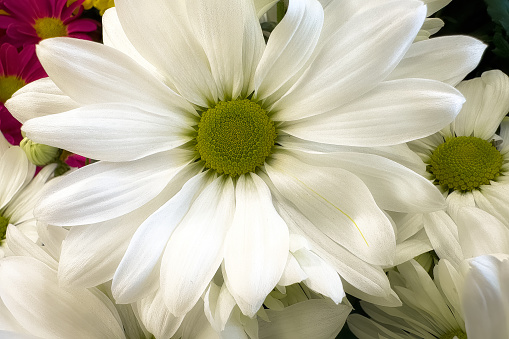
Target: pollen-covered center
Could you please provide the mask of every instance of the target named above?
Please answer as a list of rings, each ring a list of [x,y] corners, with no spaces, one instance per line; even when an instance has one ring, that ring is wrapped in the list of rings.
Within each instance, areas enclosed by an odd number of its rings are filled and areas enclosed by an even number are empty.
[[[0,76],[0,101],[1,103],[5,103],[17,90],[23,87],[26,83],[21,79],[15,76]]]
[[[214,107],[204,112],[198,125],[197,148],[202,160],[206,162],[206,167],[216,170],[220,174],[227,174],[235,177],[242,174],[254,171],[257,166],[262,166],[266,158],[271,152],[276,135],[274,124],[268,117],[266,112],[257,104],[248,99],[220,102]]]
[[[435,182],[447,189],[466,191],[471,191],[478,188],[482,185],[487,185],[500,174],[503,158],[500,152],[488,141],[475,137],[460,136],[449,140],[437,147],[431,156],[430,165],[428,169],[435,177]]]
[[[461,330],[455,330],[451,332],[449,332],[441,336],[440,339],[452,339],[455,337],[457,337],[459,339],[467,339],[467,335]]]
[[[36,20],[33,26],[37,34],[41,39],[45,39],[55,37],[60,37],[68,35],[67,26],[60,19],[51,17],[43,17],[45,18],[40,18]]]

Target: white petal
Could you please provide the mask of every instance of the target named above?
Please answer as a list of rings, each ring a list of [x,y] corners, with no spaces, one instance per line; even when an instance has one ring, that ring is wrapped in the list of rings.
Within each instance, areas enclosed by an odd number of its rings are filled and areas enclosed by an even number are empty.
[[[115,4],[119,19],[126,35],[137,51],[171,82],[186,99],[202,107],[206,107],[217,99],[217,89],[210,70],[210,66],[203,49],[192,32],[186,9],[186,1],[182,0],[173,1],[155,0],[148,5],[137,0],[124,0]]]
[[[340,303],[345,296],[341,280],[337,272],[327,263],[321,258],[312,252],[304,249],[300,249],[293,254],[299,263],[303,271],[307,274],[308,278],[304,282],[308,287],[317,292],[332,299],[336,303]]]
[[[314,299],[305,301],[286,307],[281,311],[266,310],[271,322],[259,321],[259,339],[302,339],[306,338],[325,339],[334,338],[339,332],[343,326],[349,313],[352,309],[351,307],[343,304],[337,305],[332,301],[325,299]]]
[[[256,11],[258,18],[259,18],[269,10],[278,0],[254,0],[254,4],[256,9]]]
[[[454,219],[456,218],[458,213],[459,209],[466,206],[475,207],[476,205],[472,192],[465,192],[463,193],[459,191],[454,191],[448,195],[446,200],[447,202],[447,213]]]
[[[451,218],[443,211],[429,213],[424,215],[423,219],[426,232],[434,249],[440,258],[444,258],[450,261],[456,265],[459,265],[464,258],[459,242],[457,227]]]
[[[285,286],[291,285],[300,282],[308,277],[306,273],[302,269],[295,257],[290,253],[288,253],[288,256],[284,271],[278,284],[278,285]]]
[[[220,0],[204,2],[200,0],[188,0],[186,2],[190,23],[195,35],[202,46],[209,61],[212,74],[216,82],[220,100],[227,100],[236,99],[241,93],[242,89],[248,87],[252,77],[251,73],[258,62],[265,45],[260,25],[252,1]]]
[[[394,231],[390,222],[376,204],[368,189],[360,179],[351,173],[339,168],[312,166],[306,164],[290,156],[281,154],[272,154],[273,160],[265,167],[270,178],[279,192],[290,201],[312,222],[325,234],[363,260],[372,264],[389,265],[393,259],[395,247],[395,238]]]
[[[462,298],[462,306],[468,338],[479,338],[502,339],[509,337],[509,291],[507,287],[507,281],[509,278],[509,258],[500,259],[493,256],[480,256],[469,262],[471,267],[465,279],[464,290]]]
[[[152,74],[122,52],[101,44],[79,39],[67,38],[55,38],[41,41],[37,46],[37,54],[47,73],[59,88],[78,103],[85,104],[123,102],[143,108],[162,115],[166,115],[183,122],[193,122],[195,112],[193,107],[185,100],[156,78]]]
[[[160,259],[169,238],[174,230],[187,212],[193,200],[203,187],[207,180],[206,171],[187,182],[178,193],[145,220],[136,231],[123,258],[118,267],[113,278],[112,287],[112,293],[115,299],[119,303],[128,303],[136,301],[139,295],[143,294],[146,281],[150,276]]]
[[[49,77],[45,77],[27,84],[15,93],[5,104],[11,114],[18,120],[23,123],[30,119],[51,114],[59,113],[73,109],[78,108],[79,104],[61,91]]]
[[[190,126],[182,124],[172,118],[145,111],[136,107],[118,103],[107,103],[87,106],[59,114],[55,114],[33,119],[25,123],[22,130],[26,133],[28,138],[36,142],[64,149],[91,159],[117,162],[135,160],[156,153],[166,151],[181,145],[192,139],[193,130]]]
[[[161,286],[166,304],[173,315],[180,316],[191,310],[207,287],[223,259],[223,244],[226,233],[231,223],[234,211],[234,190],[233,183],[230,177],[219,177],[206,187],[192,205],[189,211],[171,236],[164,253],[161,265]]]
[[[143,206],[125,215],[97,224],[73,227],[63,243],[59,269],[59,278],[62,283],[86,287],[95,286],[113,278],[115,270],[121,261],[136,230],[145,220],[180,190],[184,183],[198,173],[203,168],[198,164],[188,166],[175,177],[159,195]],[[145,292],[149,292],[147,287]]]
[[[261,59],[255,74],[255,87],[257,99],[263,99],[270,95],[296,74],[307,62],[314,50],[319,38],[324,18],[323,10],[320,4],[317,0],[292,0],[289,4],[287,11],[283,19],[276,27],[271,34],[267,44],[267,47]]]
[[[424,19],[425,13],[425,8],[422,3],[410,1],[394,2],[387,4],[382,4],[356,14],[333,35],[324,46],[314,61],[288,94],[275,104],[272,109],[275,113],[272,119],[279,120],[293,120],[311,116],[329,111],[353,100],[372,89],[390,73],[410,46]]]
[[[271,191],[278,197],[275,201],[275,207],[287,224],[292,233],[298,234],[304,237],[312,245],[313,251],[329,263],[339,274],[344,279],[352,285],[356,287],[358,292],[370,296],[384,300],[391,294],[391,289],[385,272],[379,267],[373,266],[360,259],[335,242],[301,214],[299,210],[281,197],[276,191],[271,189]]]
[[[23,150],[19,147],[9,147],[0,158],[0,182],[0,208],[6,206],[15,195],[27,182],[27,176],[29,172],[29,162]],[[28,178],[29,181],[32,178]]]
[[[374,89],[357,100],[332,111],[312,117],[287,123],[281,126],[281,130],[300,138],[312,141],[339,145],[362,146],[384,146],[397,144],[427,136],[438,131],[453,120],[461,108],[464,99],[459,92],[450,86],[436,81],[421,79],[403,79],[384,82]]]
[[[487,46],[481,41],[468,36],[447,36],[424,40],[412,44],[405,56],[398,65],[388,77],[387,80],[407,78],[422,78],[442,81],[453,86],[455,86],[469,73],[477,66],[484,51]]]
[[[112,47],[124,53],[148,70],[155,76],[163,80],[163,77],[157,73],[156,68],[145,59],[144,59],[130,42],[121,26],[115,7],[112,7],[105,11],[102,17],[103,41],[104,45]]]
[[[15,332],[0,330],[0,337],[4,339],[40,339],[41,337],[29,335],[30,334],[24,334],[17,332]]]
[[[342,152],[317,155],[301,152],[293,152],[299,159],[311,165],[323,167],[335,167],[344,169],[353,173],[363,181],[369,189],[377,204],[380,208],[392,211],[411,213],[419,213],[435,211],[446,207],[445,202],[441,193],[431,182],[406,167],[384,157],[376,155],[351,152]]]
[[[504,253],[509,254],[509,230],[502,222],[492,215],[480,209],[473,207],[464,207],[459,210],[455,221],[458,227],[458,233],[460,245],[465,258],[470,258],[482,255],[494,253]]]
[[[139,316],[141,321],[148,331],[157,338],[171,338],[176,332],[183,321],[184,317],[176,317],[170,313],[164,302],[161,289],[159,289],[137,303]]]
[[[263,181],[256,175],[241,175],[236,184],[236,201],[234,218],[225,241],[224,263],[228,278],[228,288],[236,300],[242,312],[252,318],[281,277],[287,259],[289,248],[289,238],[288,229],[284,221],[278,214],[273,206],[270,191]]]
[[[45,337],[52,337],[71,338],[75,337],[110,338],[125,338],[121,325],[118,321],[118,314],[112,314],[113,305],[104,305],[105,298],[99,298],[92,292],[86,289],[75,289],[69,290],[58,286],[56,273],[42,263],[32,258],[26,257],[11,257],[3,259],[0,263],[0,279],[2,287],[0,295],[6,306],[21,324],[29,331]]]
[[[425,232],[421,230],[414,236],[409,238],[402,242],[397,244],[396,249],[396,256],[395,260],[394,265],[398,265],[403,263],[419,255],[429,251],[433,250],[429,240]]]
[[[100,222],[126,214],[149,201],[162,191],[166,185],[193,157],[192,152],[176,149],[147,157],[127,163],[118,163],[98,162],[84,167],[67,175],[57,182],[49,184],[45,189],[44,197],[34,210],[34,214],[38,219],[54,225],[64,225],[69,226]]]

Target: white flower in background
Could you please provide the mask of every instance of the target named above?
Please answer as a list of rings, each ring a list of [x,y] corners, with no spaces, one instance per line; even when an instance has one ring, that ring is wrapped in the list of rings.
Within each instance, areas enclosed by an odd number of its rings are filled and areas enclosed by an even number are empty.
[[[126,336],[122,322],[122,318],[110,299],[97,288],[71,288],[59,286],[57,275],[57,259],[51,253],[58,253],[59,245],[65,235],[66,231],[62,229],[46,229],[45,234],[40,234],[46,244],[42,247],[32,242],[16,227],[9,225],[7,232],[7,241],[14,255],[0,259],[0,316],[2,320],[0,324],[0,333],[3,338],[45,338],[49,339],[58,338],[130,338],[134,339],[149,338],[140,330],[136,333],[130,332],[131,336]],[[126,329],[134,328],[134,323],[125,324]]]
[[[401,307],[392,308],[361,302],[362,308],[372,318],[369,319],[358,314],[350,315],[347,321],[349,328],[359,339],[418,339],[468,339],[503,339],[509,337],[509,291],[506,286],[509,272],[509,254],[485,255],[463,262],[461,269],[456,269],[447,259],[442,259],[434,269],[434,281],[419,264],[412,260],[397,267],[399,272],[393,271],[389,272],[391,284],[403,302]]]
[[[49,165],[44,168],[34,177],[36,168],[28,159],[23,150],[17,146],[11,146],[6,140],[0,133],[0,257],[3,257],[10,252],[5,241],[7,228],[9,224],[17,227],[35,243],[38,239],[36,224],[33,213],[34,207],[40,196],[41,191],[45,184],[53,175],[56,165]]]
[[[421,2],[332,1],[322,6],[315,0],[291,0],[288,11],[265,45],[258,19],[260,11],[249,1],[154,1],[148,4],[132,0],[120,0],[104,17],[105,40],[111,47],[85,41],[61,38],[47,39],[38,46],[38,55],[51,79],[27,84],[6,105],[24,124],[29,139],[101,160],[67,175],[50,188],[36,211],[37,217],[51,224],[72,227],[63,246],[59,269],[60,281],[88,287],[113,279],[112,292],[118,302],[127,303],[142,299],[159,284],[165,304],[173,315],[180,318],[195,306],[222,262],[232,296],[244,314],[253,316],[282,276],[289,253],[289,230],[306,238],[315,252],[337,271],[352,294],[381,301],[394,296],[382,268],[394,262],[395,243],[393,225],[380,208],[405,212],[435,211],[445,206],[441,195],[428,180],[383,156],[368,154],[360,148],[394,145],[434,133],[454,118],[464,99],[450,86],[436,80],[457,81],[475,67],[485,46],[474,38],[450,37],[412,44],[427,12]],[[321,144],[336,144],[341,151],[323,154],[298,151],[290,143],[297,138],[306,149]],[[446,58],[436,67],[437,58]]]

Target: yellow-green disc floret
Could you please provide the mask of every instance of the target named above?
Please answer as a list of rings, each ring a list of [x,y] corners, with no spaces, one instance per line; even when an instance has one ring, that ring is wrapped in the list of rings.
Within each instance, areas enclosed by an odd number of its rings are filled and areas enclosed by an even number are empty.
[[[447,189],[463,191],[471,191],[478,188],[482,185],[487,185],[500,174],[503,158],[500,152],[489,142],[480,138],[474,137],[460,136],[449,140],[437,147],[432,153],[428,169],[435,177],[435,182]]]
[[[274,124],[268,117],[266,112],[257,104],[247,99],[221,102],[214,107],[204,112],[198,125],[197,148],[202,160],[206,162],[206,167],[216,170],[220,174],[227,174],[234,177],[246,173],[254,171],[257,166],[262,166],[266,158],[271,152],[276,135]]]
[[[454,330],[454,331],[447,333],[441,336],[440,339],[452,339],[455,337],[457,337],[459,339],[467,339],[467,335],[461,330]]]
[[[0,215],[0,240],[4,240],[6,237],[6,231],[9,224],[9,218],[4,217]]]

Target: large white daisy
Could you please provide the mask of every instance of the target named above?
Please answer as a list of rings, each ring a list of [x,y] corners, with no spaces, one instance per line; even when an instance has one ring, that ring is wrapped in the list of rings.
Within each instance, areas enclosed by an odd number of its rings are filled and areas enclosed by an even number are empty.
[[[285,16],[265,45],[258,18],[267,1],[201,1],[157,1],[119,0],[105,17],[105,40],[110,46],[64,38],[47,39],[38,46],[38,55],[50,78],[26,86],[6,104],[25,125],[24,130],[32,140],[68,150],[100,161],[70,174],[51,187],[36,210],[36,216],[47,223],[73,227],[63,245],[59,274],[62,281],[90,287],[113,278],[113,294],[118,302],[133,302],[160,287],[169,312],[179,317],[192,309],[223,262],[229,289],[243,313],[253,316],[282,276],[289,251],[289,233],[306,237],[316,253],[336,269],[352,294],[384,300],[394,295],[381,267],[392,263],[395,250],[394,228],[381,208],[403,212],[433,211],[444,207],[442,196],[430,182],[406,168],[365,148],[398,144],[434,133],[454,119],[464,99],[453,87],[437,80],[456,82],[476,66],[485,45],[467,37],[433,39],[411,45],[427,14],[421,1],[335,1],[292,0]],[[340,151],[323,154],[300,151],[290,145],[293,139],[306,148],[323,143],[341,146]]]

